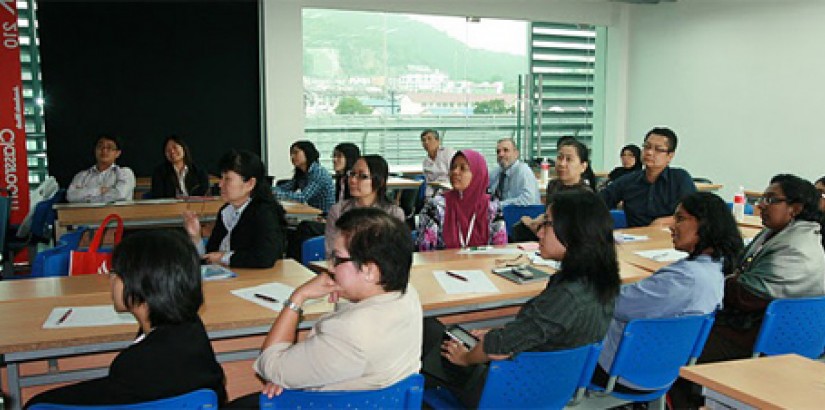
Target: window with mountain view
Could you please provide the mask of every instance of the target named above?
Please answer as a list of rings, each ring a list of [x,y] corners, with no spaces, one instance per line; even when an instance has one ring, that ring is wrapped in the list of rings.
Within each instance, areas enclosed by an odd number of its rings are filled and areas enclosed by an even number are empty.
[[[561,134],[592,135],[596,30],[570,25],[537,25],[521,21],[314,9],[305,9],[303,13],[305,133],[317,145],[327,166],[334,145],[346,141],[356,143],[364,152],[381,154],[392,164],[420,164],[424,154],[419,141],[419,133],[426,128],[438,129],[445,145],[458,149],[471,147],[482,152],[492,168],[495,155],[495,141],[503,137],[516,137],[526,157],[547,153],[546,148]],[[555,122],[562,125],[551,129],[536,122]],[[579,122],[590,124],[587,131]]]

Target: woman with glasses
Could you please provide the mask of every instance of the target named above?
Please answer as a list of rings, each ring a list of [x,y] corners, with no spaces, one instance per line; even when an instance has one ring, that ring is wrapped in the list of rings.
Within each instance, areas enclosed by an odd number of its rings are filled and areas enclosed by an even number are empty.
[[[255,371],[268,383],[262,391],[270,397],[280,394],[283,389],[342,390],[367,390],[385,388],[419,371],[422,333],[422,308],[416,289],[408,285],[412,256],[412,242],[409,230],[402,221],[378,208],[355,208],[342,215],[335,224],[339,234],[335,237],[330,259],[329,272],[320,274],[296,289],[287,300],[264,341],[261,354],[254,364]],[[305,339],[298,343],[296,336],[305,301],[325,297],[337,305],[335,311],[320,318]],[[258,408],[258,394],[237,400],[232,406]]]
[[[608,174],[607,183],[608,184],[625,175],[642,169],[641,150],[636,144],[628,144],[622,148],[620,154],[621,166],[615,168]]]
[[[506,226],[502,218],[499,201],[491,198],[486,192],[489,184],[488,170],[484,157],[474,150],[467,149],[456,152],[451,161],[449,177],[453,189],[435,197],[426,203],[419,216],[419,223],[416,248],[422,251],[441,249],[449,249],[507,243]]]
[[[334,173],[333,177],[335,184],[336,202],[351,198],[350,194],[347,174],[361,155],[359,147],[352,143],[345,142],[335,146],[332,156],[333,169]]]
[[[334,183],[328,171],[318,162],[319,154],[313,142],[302,140],[294,142],[290,148],[290,158],[294,168],[294,178],[278,184],[273,189],[279,200],[290,200],[305,203],[326,213],[336,200]]]
[[[737,259],[743,248],[743,242],[735,220],[725,202],[714,193],[698,192],[683,198],[674,212],[675,223],[670,229],[674,248],[687,253],[687,257],[662,268],[646,279],[621,287],[615,310],[593,379],[594,383],[605,387],[609,378],[607,372],[612,366],[616,351],[627,323],[633,319],[664,318],[707,314],[715,311],[722,301],[724,276],[732,273]],[[614,390],[625,393],[641,393],[645,391],[629,381],[620,380]]]
[[[757,204],[764,228],[744,250],[738,260],[734,273],[726,278],[722,310],[717,313],[712,331],[698,362],[703,363],[751,357],[754,344],[767,306],[775,299],[810,297],[825,295],[825,254],[821,242],[821,217],[818,208],[818,196],[813,184],[794,175],[780,174],[773,177]],[[689,383],[682,381],[672,389],[675,407],[695,406],[701,403],[701,397],[690,393]]]
[[[606,205],[592,192],[568,191],[557,194],[547,208],[546,217],[539,229],[540,253],[543,258],[561,261],[561,266],[557,273],[552,275],[543,291],[525,303],[514,319],[501,328],[485,331],[471,331],[479,340],[472,349],[452,339],[442,340],[444,326],[435,319],[425,320],[424,345],[425,354],[422,370],[429,382],[448,387],[468,409],[477,407],[487,370],[489,360],[504,360],[524,351],[552,351],[573,348],[600,341],[604,338],[613,314],[615,298],[619,290],[620,282],[618,262],[612,230],[613,222]]]
[[[325,240],[327,252],[331,252],[334,239],[337,235],[336,223],[341,215],[354,208],[373,207],[380,208],[404,222],[404,214],[401,208],[391,203],[387,198],[387,181],[389,172],[387,162],[380,155],[364,155],[357,160],[347,174],[349,191],[352,197],[346,200],[340,201],[331,208],[327,216],[325,232]]]

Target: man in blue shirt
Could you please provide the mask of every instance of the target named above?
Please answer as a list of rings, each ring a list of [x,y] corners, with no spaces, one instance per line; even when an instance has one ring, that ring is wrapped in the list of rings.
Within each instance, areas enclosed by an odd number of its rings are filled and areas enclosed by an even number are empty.
[[[493,197],[499,199],[502,205],[527,205],[540,204],[541,200],[537,181],[534,174],[528,165],[519,160],[519,152],[512,138],[503,138],[498,141],[496,151],[499,168],[490,175],[489,191]]]
[[[598,193],[610,209],[614,209],[621,201],[629,227],[653,225],[672,225],[673,220],[672,216],[679,201],[697,190],[689,173],[684,169],[668,167],[674,156],[678,140],[676,134],[668,128],[654,128],[645,135],[642,159],[645,168],[621,177]]]

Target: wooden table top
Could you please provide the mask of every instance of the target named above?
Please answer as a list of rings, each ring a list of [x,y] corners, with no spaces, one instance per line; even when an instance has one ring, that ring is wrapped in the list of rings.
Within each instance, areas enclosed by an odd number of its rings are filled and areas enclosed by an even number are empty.
[[[0,283],[0,318],[7,328],[16,330],[0,332],[0,354],[131,340],[136,336],[137,325],[108,326],[58,329],[43,329],[42,325],[54,307],[72,306],[109,305],[111,301],[108,279],[105,275],[90,275],[77,277],[49,278]],[[245,300],[230,293],[234,289],[249,287],[276,281],[295,288],[316,275],[293,260],[280,260],[270,269],[233,269],[239,276],[233,279],[204,282],[203,290],[205,302],[199,313],[208,331],[214,331],[271,325],[278,313]],[[304,320],[314,320],[333,309],[331,304],[322,302],[306,306]],[[14,298],[10,297],[13,291],[21,292]]]
[[[821,408],[825,402],[825,364],[792,354],[760,358],[737,360],[683,367],[680,370],[680,376],[747,405],[762,409],[810,409]]]

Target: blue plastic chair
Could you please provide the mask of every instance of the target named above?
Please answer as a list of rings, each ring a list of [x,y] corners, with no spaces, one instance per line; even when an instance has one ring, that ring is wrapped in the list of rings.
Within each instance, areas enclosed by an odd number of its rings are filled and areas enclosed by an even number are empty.
[[[414,374],[394,384],[380,390],[352,391],[314,391],[286,390],[280,395],[270,399],[264,394],[260,395],[259,404],[261,409],[350,409],[421,409],[422,402],[424,378],[419,374]]]
[[[99,410],[103,409],[112,410],[144,410],[167,409],[199,409],[203,410],[212,409],[218,409],[217,395],[212,389],[200,389],[195,391],[178,396],[141,403],[118,405],[103,405],[87,406],[73,405],[53,404],[45,403],[32,405],[29,409],[32,410]]]
[[[703,336],[704,329],[710,315],[696,315],[674,318],[646,319],[632,320],[626,325],[613,362],[610,369],[605,369],[610,377],[607,388],[590,383],[588,391],[609,393],[613,397],[626,401],[637,402],[646,402],[661,399],[678,377],[680,367],[688,364],[692,355],[697,350],[702,351],[696,344]],[[639,390],[649,390],[649,393],[634,394],[612,391],[618,377],[645,388]],[[665,402],[660,401],[660,408]]]
[[[614,222],[614,229],[622,229],[628,227],[626,217],[624,210],[617,209],[613,209],[609,211]]]
[[[60,189],[50,198],[38,202],[33,212],[30,231],[33,239],[43,242],[49,242],[51,235],[51,229],[56,219],[56,212],[53,207],[55,203],[60,203],[65,201],[66,193],[66,189]]]
[[[314,261],[324,260],[326,257],[325,240],[325,236],[318,236],[305,240],[302,245],[301,261],[303,265],[309,267],[309,264]]]
[[[565,407],[579,390],[583,390],[591,380],[601,349],[601,342],[577,348],[550,352],[521,352],[511,360],[497,360],[490,363],[487,377],[478,407],[482,409],[503,408],[527,408],[560,409]],[[425,403],[435,409],[453,409],[465,407],[447,388],[425,389],[424,396]]]
[[[746,203],[745,206],[745,214],[748,215],[753,215],[754,209],[753,205]],[[727,204],[730,210],[732,211],[733,207],[733,203],[731,202],[727,202]]]
[[[825,297],[817,297],[813,298],[785,299],[774,299],[768,306],[758,335],[754,347],[754,357],[761,355],[776,355],[794,353],[813,359],[819,358],[825,350]]]
[[[527,216],[534,218],[544,213],[546,208],[545,205],[505,205],[502,209],[503,218],[505,220],[508,237],[512,234],[512,227],[519,221],[522,216]]]
[[[705,319],[703,323],[698,337],[695,344],[688,363],[690,365],[694,365],[698,359],[700,357],[715,321],[715,312],[705,316]]]

